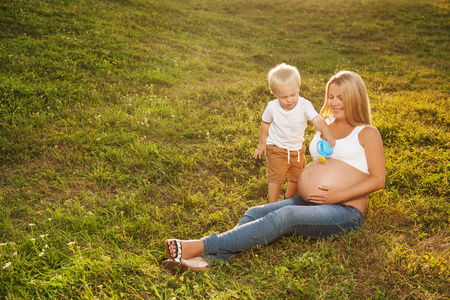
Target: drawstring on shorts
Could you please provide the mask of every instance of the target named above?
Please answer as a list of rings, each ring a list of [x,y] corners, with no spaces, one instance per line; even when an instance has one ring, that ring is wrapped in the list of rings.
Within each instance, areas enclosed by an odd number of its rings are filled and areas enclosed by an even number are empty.
[[[290,162],[290,150],[287,149],[288,157],[287,162],[288,166]],[[300,151],[298,150],[296,150],[298,157],[298,161],[300,164]]]

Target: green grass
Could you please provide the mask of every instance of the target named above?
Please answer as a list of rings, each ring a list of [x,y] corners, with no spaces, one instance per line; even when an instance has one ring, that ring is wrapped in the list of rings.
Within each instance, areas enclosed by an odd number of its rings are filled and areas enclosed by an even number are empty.
[[[8,299],[175,299],[450,299],[450,261],[450,154],[449,50],[449,3],[443,0],[357,1],[306,0],[144,1],[7,0],[0,2],[0,263],[0,297]],[[384,190],[371,194],[365,229],[335,240],[317,241],[286,237],[267,247],[248,250],[228,264],[204,272],[173,276],[162,269],[160,263],[165,257],[164,240],[169,237],[196,238],[231,228],[247,208],[266,202],[265,162],[250,158],[258,143],[260,118],[266,103],[272,99],[266,83],[266,72],[282,61],[299,67],[302,78],[301,94],[320,109],[326,82],[336,71],[346,69],[358,72],[366,82],[372,103],[374,124],[383,136],[387,163],[387,184]],[[307,128],[307,140],[312,139],[313,126]]]

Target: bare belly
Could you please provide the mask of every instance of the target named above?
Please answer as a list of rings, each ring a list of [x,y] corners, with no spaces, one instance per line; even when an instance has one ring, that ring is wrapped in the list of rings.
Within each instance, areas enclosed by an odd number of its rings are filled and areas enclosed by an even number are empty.
[[[320,185],[334,187],[338,189],[345,190],[357,184],[366,179],[368,175],[341,161],[334,159],[327,159],[325,163],[321,163],[317,160],[314,161],[307,165],[300,175],[298,182],[298,191],[300,196],[306,201],[308,194],[315,193],[323,193],[318,187]],[[364,214],[366,210],[367,202],[367,194],[356,198],[354,198],[342,203],[343,204],[354,206]]]

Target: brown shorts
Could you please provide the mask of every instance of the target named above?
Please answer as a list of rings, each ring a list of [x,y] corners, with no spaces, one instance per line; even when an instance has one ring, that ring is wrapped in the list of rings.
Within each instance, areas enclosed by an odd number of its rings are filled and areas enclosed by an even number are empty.
[[[305,145],[298,151],[289,151],[289,160],[288,157],[288,150],[279,147],[274,145],[267,145],[267,178],[269,183],[283,184],[285,180],[286,174],[289,181],[296,182],[298,181],[298,178],[301,172],[306,165],[305,156],[305,152],[306,148]]]

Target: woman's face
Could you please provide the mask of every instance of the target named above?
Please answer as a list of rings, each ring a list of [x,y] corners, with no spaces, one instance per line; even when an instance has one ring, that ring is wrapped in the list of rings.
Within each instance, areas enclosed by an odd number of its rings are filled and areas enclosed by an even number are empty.
[[[345,115],[343,102],[341,94],[340,88],[337,84],[333,83],[332,82],[329,86],[328,91],[328,107],[329,105],[331,111],[336,119],[345,119]]]

